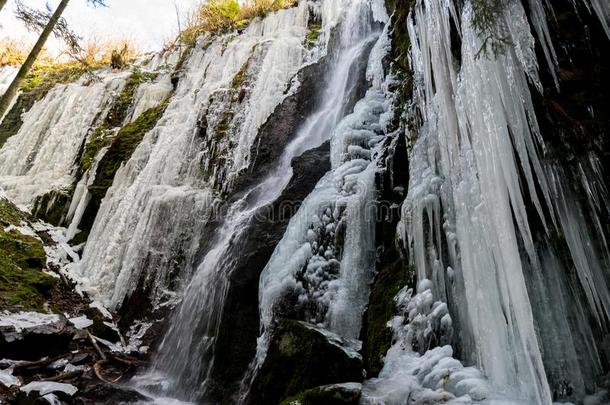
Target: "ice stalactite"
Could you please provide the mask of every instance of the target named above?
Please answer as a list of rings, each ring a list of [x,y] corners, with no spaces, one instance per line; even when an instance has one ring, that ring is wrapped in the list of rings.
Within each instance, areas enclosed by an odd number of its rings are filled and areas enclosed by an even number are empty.
[[[598,220],[591,229],[584,225],[587,221],[563,182],[560,168],[547,168],[540,158],[545,149],[538,126],[529,87],[541,89],[530,24],[520,1],[507,3],[496,23],[509,39],[510,46],[496,55],[480,56],[482,42],[472,24],[473,10],[467,1],[454,25],[460,27],[461,49],[459,62],[455,60],[450,36],[451,20],[457,18],[452,5],[439,1],[420,0],[416,4],[408,24],[412,41],[411,60],[415,78],[415,107],[421,124],[410,155],[411,180],[398,234],[408,249],[419,279],[431,279],[434,296],[447,303],[452,316],[459,321],[461,332],[459,346],[462,359],[479,366],[488,379],[495,396],[549,405],[553,397],[582,399],[595,373],[600,371],[599,360],[591,326],[577,320],[592,313],[603,331],[607,316],[608,282],[604,272],[607,248],[601,232],[602,243],[593,243],[594,231],[601,231]],[[536,236],[551,234],[557,229],[564,236],[579,283],[566,279],[553,250],[534,239],[532,223],[540,224]],[[530,20],[551,70],[555,70],[556,59],[546,24],[545,5],[537,1],[529,1]],[[599,194],[588,193],[589,208],[599,210]],[[583,176],[585,190],[594,189],[599,182],[587,183],[590,173]],[[558,339],[565,327],[571,330],[570,336]],[[559,307],[571,313],[567,324]],[[581,347],[590,347],[591,351],[585,354]]]
[[[18,133],[8,139],[0,151],[0,184],[12,200],[18,204],[27,205],[33,202],[34,198],[49,191],[69,187],[73,180],[72,170],[74,162],[86,140],[100,112],[108,108],[115,95],[120,92],[126,81],[127,73],[115,74],[102,74],[102,81],[88,84],[86,78],[82,78],[78,82],[54,87],[44,98],[36,103],[23,117],[24,122]]]
[[[603,0],[590,0],[590,5],[598,16],[601,21],[605,31],[610,39],[610,5],[607,1]],[[586,1],[589,5],[588,0],[584,0]]]

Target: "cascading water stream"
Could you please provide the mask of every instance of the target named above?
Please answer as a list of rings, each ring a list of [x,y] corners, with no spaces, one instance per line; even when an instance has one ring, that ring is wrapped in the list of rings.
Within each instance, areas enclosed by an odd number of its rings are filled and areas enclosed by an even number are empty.
[[[239,254],[239,246],[233,245],[247,229],[252,219],[260,209],[275,201],[288,183],[292,175],[291,161],[307,150],[318,146],[327,140],[341,118],[345,115],[353,88],[353,71],[357,63],[370,48],[373,42],[379,35],[367,1],[358,0],[345,9],[338,26],[340,33],[337,49],[329,49],[329,56],[333,58],[327,76],[328,87],[323,94],[321,105],[302,125],[284,151],[272,173],[258,184],[249,189],[240,199],[230,205],[222,225],[216,233],[215,240],[185,291],[180,307],[172,318],[169,330],[159,349],[159,356],[150,375],[138,379],[138,385],[145,385],[152,378],[168,378],[170,382],[169,394],[192,400],[207,397],[208,380],[214,361],[214,348],[223,304],[226,298],[231,270],[234,263],[233,256]]]

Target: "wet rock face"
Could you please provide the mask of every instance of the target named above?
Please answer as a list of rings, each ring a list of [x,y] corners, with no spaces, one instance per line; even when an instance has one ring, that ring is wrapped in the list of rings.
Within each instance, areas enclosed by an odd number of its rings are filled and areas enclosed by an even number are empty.
[[[558,59],[557,79],[559,83],[558,91],[549,72],[549,68],[541,64],[540,72],[542,76],[544,92],[541,96],[537,90],[532,91],[536,105],[536,111],[542,134],[547,144],[551,147],[550,156],[564,162],[569,162],[591,151],[597,152],[604,162],[605,170],[610,169],[610,115],[608,108],[610,101],[610,56],[607,51],[610,46],[610,41],[602,27],[598,17],[581,2],[574,2],[567,0],[553,1],[554,19],[549,18],[551,35]],[[539,47],[537,47],[538,60],[545,61]]]
[[[262,176],[270,171],[290,140],[297,132],[299,127],[314,110],[319,103],[320,96],[327,84],[319,78],[327,76],[324,73],[330,62],[327,58],[323,58],[318,62],[308,66],[299,71],[297,79],[300,83],[299,87],[295,93],[287,97],[281,104],[277,106],[272,114],[259,130],[257,138],[253,144],[251,152],[252,160],[247,172],[241,174],[234,185],[235,190],[242,190],[255,183]]]
[[[295,395],[301,392],[321,385],[348,382],[358,382],[363,380],[362,361],[360,357],[343,348],[338,342],[339,338],[327,332],[323,332],[308,324],[298,321],[288,320],[280,324],[273,332],[266,358],[253,383],[251,391],[251,403],[272,404]],[[306,397],[310,398],[315,396],[311,391]],[[331,402],[335,403],[350,403],[348,402]]]
[[[248,231],[243,233],[243,238],[234,242],[235,251],[231,256],[236,260],[229,275],[230,283],[221,317],[221,322],[215,350],[215,359],[210,379],[212,388],[211,397],[222,403],[235,402],[233,396],[239,391],[239,383],[255,354],[256,342],[259,332],[258,291],[258,282],[261,273],[286,229],[290,219],[298,207],[298,203],[308,195],[322,176],[330,169],[330,146],[327,142],[318,148],[308,151],[292,161],[293,175],[291,181],[278,199],[272,205],[262,208],[260,212],[252,218]]]

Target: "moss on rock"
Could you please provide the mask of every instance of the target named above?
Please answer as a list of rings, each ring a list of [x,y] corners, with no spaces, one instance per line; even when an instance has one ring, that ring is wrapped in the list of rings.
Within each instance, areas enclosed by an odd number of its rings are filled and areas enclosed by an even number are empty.
[[[273,333],[266,358],[253,383],[251,393],[253,403],[278,403],[282,400],[304,391],[321,385],[355,381],[358,382],[363,380],[362,362],[360,357],[350,354],[335,341],[330,341],[329,337],[312,326],[302,322],[292,320],[288,320],[279,325]]]
[[[21,211],[6,199],[0,199],[0,309],[41,310],[45,300],[44,294],[50,290],[57,280],[41,271],[46,265],[46,256],[42,242],[38,238],[23,234],[10,226],[21,226],[28,223],[28,214]]]
[[[89,188],[90,192],[97,198],[101,200],[105,195],[107,190],[112,184],[115,175],[120,166],[129,159],[143,138],[146,133],[152,130],[162,115],[167,105],[166,101],[159,106],[151,108],[144,112],[134,121],[128,124],[119,131],[113,140],[107,152],[99,163],[94,182]]]
[[[307,390],[300,393],[281,402],[280,405],[358,405],[361,395],[361,384],[357,383],[347,383],[345,384],[337,384],[322,386]]]
[[[144,72],[135,67],[125,86],[113,103],[101,124],[94,130],[89,139],[81,156],[80,161],[79,173],[81,174],[88,170],[99,151],[103,148],[111,144],[116,133],[115,129],[122,126],[133,103],[135,92],[142,83],[153,80],[157,77],[157,73]]]

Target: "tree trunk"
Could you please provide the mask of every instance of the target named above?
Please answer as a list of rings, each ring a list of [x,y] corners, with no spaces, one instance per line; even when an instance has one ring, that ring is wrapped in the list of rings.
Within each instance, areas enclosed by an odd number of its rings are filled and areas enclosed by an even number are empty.
[[[3,118],[11,104],[21,84],[26,77],[43,48],[48,38],[53,31],[62,14],[66,8],[70,0],[62,0],[42,32],[38,40],[30,52],[27,58],[8,88],[0,100],[0,117]],[[7,0],[0,0],[0,5],[2,5]]]
[[[0,11],[1,11],[7,2],[7,0],[0,0]]]

